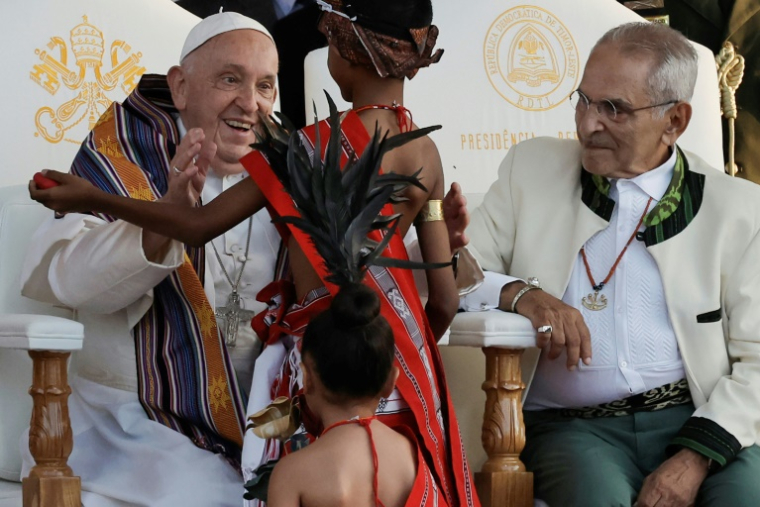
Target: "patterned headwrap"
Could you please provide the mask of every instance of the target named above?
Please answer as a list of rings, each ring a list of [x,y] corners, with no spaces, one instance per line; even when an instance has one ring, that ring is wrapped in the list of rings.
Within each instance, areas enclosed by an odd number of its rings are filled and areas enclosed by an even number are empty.
[[[323,12],[318,28],[336,48],[344,59],[351,63],[373,69],[382,77],[413,78],[419,69],[438,62],[443,54],[442,48],[432,53],[439,31],[432,22],[432,7],[429,0],[414,2],[407,0],[373,2],[365,0],[316,0]],[[418,9],[409,8],[410,4],[420,4]]]

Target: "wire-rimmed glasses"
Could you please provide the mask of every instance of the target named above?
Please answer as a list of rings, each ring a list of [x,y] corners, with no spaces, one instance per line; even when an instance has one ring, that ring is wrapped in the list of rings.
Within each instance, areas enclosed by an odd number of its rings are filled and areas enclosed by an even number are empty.
[[[612,100],[604,99],[592,101],[581,91],[577,88],[570,96],[570,103],[577,113],[582,115],[586,113],[592,104],[595,105],[597,114],[608,120],[616,122],[623,122],[631,115],[638,111],[674,104],[680,101],[674,99],[666,102],[635,108],[630,108],[621,103],[616,103]]]

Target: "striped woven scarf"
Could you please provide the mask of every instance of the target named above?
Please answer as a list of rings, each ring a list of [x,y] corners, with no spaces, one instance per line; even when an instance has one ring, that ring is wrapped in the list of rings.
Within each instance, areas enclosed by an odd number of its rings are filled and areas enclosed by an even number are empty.
[[[140,400],[150,418],[187,436],[199,447],[223,454],[234,464],[239,464],[242,442],[245,400],[236,378],[223,338],[218,330],[214,313],[203,289],[205,249],[187,247],[184,264],[154,288],[154,303],[133,330],[136,349]],[[71,172],[86,179],[105,192],[145,200],[155,200],[167,190],[167,175],[179,138],[175,123],[169,113],[174,111],[165,76],[146,75],[124,104],[113,103],[101,117],[83,144],[72,166]],[[116,219],[108,215],[96,214],[110,223]]]

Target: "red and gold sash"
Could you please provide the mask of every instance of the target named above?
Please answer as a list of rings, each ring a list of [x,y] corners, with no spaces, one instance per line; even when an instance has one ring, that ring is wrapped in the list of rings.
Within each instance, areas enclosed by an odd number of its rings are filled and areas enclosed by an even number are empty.
[[[399,391],[412,410],[416,427],[412,429],[419,441],[428,465],[436,479],[437,486],[445,495],[450,506],[479,505],[472,483],[452,403],[446,385],[442,364],[435,340],[431,332],[410,270],[372,266],[368,271],[364,281],[379,293],[382,305],[382,314],[393,328],[396,342],[396,364],[401,373],[397,383]],[[240,160],[266,197],[271,216],[299,216],[297,209],[261,153],[253,152]],[[342,167],[352,155],[361,155],[369,141],[369,135],[357,115],[350,111],[342,121]],[[321,258],[307,234],[296,227],[280,224],[278,228],[285,241],[292,235],[330,292],[334,295],[338,288],[325,280],[328,275]],[[324,155],[331,128],[326,120],[300,131],[307,150],[314,151],[316,128],[320,128],[320,138],[326,141],[320,149]],[[401,238],[395,234],[383,255],[395,258],[407,259],[406,249]],[[393,213],[392,206],[387,205],[382,214]]]

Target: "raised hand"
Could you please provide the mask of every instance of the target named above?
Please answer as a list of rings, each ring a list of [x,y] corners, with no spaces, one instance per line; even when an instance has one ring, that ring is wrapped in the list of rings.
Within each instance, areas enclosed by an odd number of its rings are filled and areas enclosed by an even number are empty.
[[[449,236],[450,245],[452,253],[468,244],[469,240],[465,234],[465,230],[470,220],[470,216],[466,206],[467,202],[466,197],[463,195],[461,187],[458,183],[454,182],[443,200],[444,216]]]
[[[91,183],[77,176],[52,170],[43,170],[42,173],[45,177],[58,183],[57,186],[46,189],[41,189],[34,180],[30,180],[29,187],[30,197],[48,208],[60,213],[73,212],[87,212],[92,210],[92,202],[101,191],[95,188]]]
[[[169,186],[166,193],[160,200],[164,202],[171,202],[177,204],[195,205],[199,200],[205,181],[209,165],[215,154],[217,147],[210,136],[207,140],[203,129],[195,128],[188,131],[177,148],[175,155],[170,163]]]

